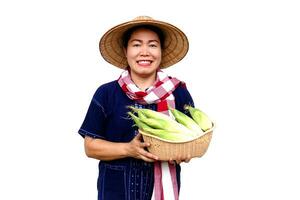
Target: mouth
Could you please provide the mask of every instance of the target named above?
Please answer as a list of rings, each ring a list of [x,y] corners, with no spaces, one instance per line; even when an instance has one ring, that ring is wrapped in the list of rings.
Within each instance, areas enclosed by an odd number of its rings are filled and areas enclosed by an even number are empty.
[[[149,65],[154,61],[148,60],[139,60],[136,62],[140,65],[145,66]]]

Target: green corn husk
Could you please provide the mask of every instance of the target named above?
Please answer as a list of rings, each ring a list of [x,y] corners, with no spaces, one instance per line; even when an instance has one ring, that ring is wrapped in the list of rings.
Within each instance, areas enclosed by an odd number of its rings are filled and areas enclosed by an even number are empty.
[[[158,120],[151,118],[140,118],[140,120],[149,126],[153,128],[159,129],[163,129],[169,125],[167,123],[169,122],[162,120]]]
[[[135,124],[138,128],[146,133],[150,134],[165,140],[177,142],[183,142],[191,140],[198,136],[198,133],[189,129],[183,125],[179,123],[170,117],[166,115],[149,109],[145,109],[131,108],[137,115],[137,116],[131,112],[128,112],[128,115],[134,120]]]
[[[170,120],[170,117],[164,114],[150,109],[142,108],[134,108],[136,107],[129,106],[130,109],[137,113],[142,112],[142,114],[144,114],[147,118],[151,118],[161,120]]]
[[[189,134],[193,136],[195,136],[198,134],[192,130],[189,129],[183,125],[174,120],[168,116],[162,113],[148,109],[136,108],[130,107],[134,112],[138,113],[138,116],[143,116],[139,119],[143,122],[149,126],[153,128],[161,129],[165,130],[169,132],[176,133],[182,133]]]
[[[183,142],[186,141],[193,139],[193,137],[191,135],[187,134],[181,134],[169,132],[165,131],[167,130],[159,129],[154,129],[150,127],[142,127],[141,130],[163,139],[170,141],[178,142],[179,141]]]
[[[204,132],[203,131],[199,125],[191,118],[185,114],[178,110],[173,108],[169,108],[176,120],[177,121],[185,126],[191,130],[193,130],[195,132],[200,134]]]
[[[133,113],[129,112],[128,113],[135,123],[136,126],[141,129],[148,128],[152,128],[150,127],[146,124],[141,121],[139,117],[135,116]]]
[[[187,110],[188,110],[192,117],[195,122],[200,126],[203,131],[210,130],[208,129],[212,128],[213,124],[211,120],[209,118],[204,112],[199,109],[193,107],[189,105],[187,105],[183,108]]]
[[[144,115],[142,111],[138,110],[136,111],[138,116],[141,120],[146,119],[147,119],[147,116],[145,114]]]

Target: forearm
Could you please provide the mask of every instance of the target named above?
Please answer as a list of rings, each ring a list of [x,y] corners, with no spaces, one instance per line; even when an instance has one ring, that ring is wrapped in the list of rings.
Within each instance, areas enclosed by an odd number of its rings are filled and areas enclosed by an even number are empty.
[[[93,158],[100,160],[113,160],[128,157],[127,148],[128,143],[120,143],[105,141],[107,140],[88,138],[90,137],[86,137],[85,140],[85,151],[87,156]]]

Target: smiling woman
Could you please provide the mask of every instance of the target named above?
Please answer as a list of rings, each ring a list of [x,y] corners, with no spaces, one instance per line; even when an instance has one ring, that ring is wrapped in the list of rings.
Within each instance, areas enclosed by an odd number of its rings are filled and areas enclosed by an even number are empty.
[[[180,186],[180,162],[184,161],[188,162],[190,158],[173,158],[177,161],[161,162],[157,156],[150,153],[145,149],[151,144],[144,142],[133,122],[128,116],[129,106],[140,108],[148,108],[169,115],[168,107],[175,108],[185,113],[184,104],[193,105],[193,100],[184,83],[173,77],[168,76],[161,69],[168,67],[177,63],[185,56],[188,50],[188,41],[184,33],[173,25],[147,17],[139,17],[131,21],[115,26],[104,34],[100,41],[100,52],[104,59],[111,64],[124,70],[118,80],[101,85],[94,95],[87,113],[79,132],[85,139],[84,145],[87,156],[99,160],[98,195],[98,200],[133,200],[137,199],[144,200],[178,199]]]
[[[133,82],[142,90],[148,88],[154,83],[156,76],[156,72],[158,69],[161,62],[161,49],[160,40],[157,33],[149,29],[140,27],[140,28],[134,30],[131,35],[127,44],[124,48],[125,56],[126,54],[128,64]]]

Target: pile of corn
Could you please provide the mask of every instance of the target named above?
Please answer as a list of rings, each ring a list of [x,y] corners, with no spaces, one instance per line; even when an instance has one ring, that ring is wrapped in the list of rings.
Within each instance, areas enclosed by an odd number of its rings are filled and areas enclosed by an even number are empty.
[[[185,108],[189,113],[192,116],[190,117],[176,109],[172,108],[168,108],[171,112],[172,116],[168,116],[162,113],[148,109],[129,107],[132,111],[128,113],[135,123],[136,126],[141,130],[147,133],[155,136],[169,141],[182,142],[188,141],[203,135],[204,132],[209,129],[213,126],[212,122],[209,118],[204,112],[199,109],[186,105]]]

